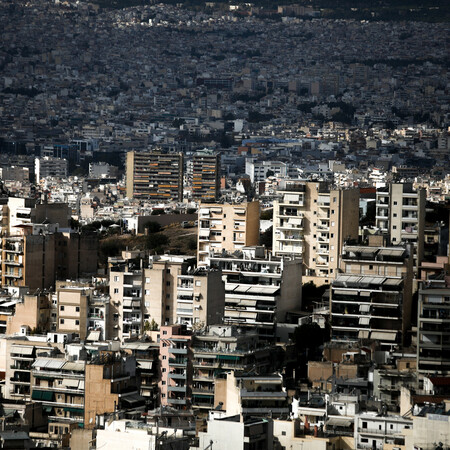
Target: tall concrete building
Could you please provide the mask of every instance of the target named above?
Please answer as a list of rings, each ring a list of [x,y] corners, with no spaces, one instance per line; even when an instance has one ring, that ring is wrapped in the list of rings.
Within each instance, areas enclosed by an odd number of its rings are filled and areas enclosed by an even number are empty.
[[[319,285],[330,282],[335,277],[339,264],[339,256],[345,240],[358,238],[359,215],[359,189],[333,189],[325,182],[290,182],[280,193],[281,198],[273,203],[273,251],[275,255],[297,255],[302,257],[304,272],[303,282],[312,281]]]
[[[276,334],[276,323],[286,321],[286,312],[301,309],[301,299],[302,271],[300,258],[290,257],[275,258],[265,254],[264,247],[245,247],[242,252],[231,254],[219,254],[211,256],[210,261],[211,267],[221,269],[225,283],[225,311],[224,324],[235,325],[244,328],[255,330],[262,341],[274,341]]]
[[[153,321],[159,326],[163,325],[182,324],[189,327],[201,327],[222,322],[224,310],[224,285],[221,272],[217,270],[198,270],[194,269],[195,259],[191,257],[179,255],[165,255],[152,257],[151,261],[144,261],[138,252],[124,252],[122,259],[110,259],[110,298],[109,331],[112,338],[117,337],[121,339],[140,336],[146,330]]]
[[[183,155],[180,153],[164,153],[156,151],[148,152],[141,152],[131,151],[127,153],[126,168],[126,174],[127,178],[126,187],[127,198],[144,199],[159,201],[170,200],[181,201],[183,197]]]
[[[207,202],[212,202],[217,200],[220,195],[220,155],[210,150],[205,149],[196,152],[193,157],[193,171],[192,194],[192,198]]]
[[[412,243],[414,247],[414,264],[416,274],[423,259],[424,249],[424,239],[426,196],[426,190],[422,189],[418,190],[414,190],[411,183],[391,183],[388,187],[378,190],[376,196],[376,225],[383,233],[387,234],[392,245],[398,245],[401,243]]]
[[[39,183],[43,179],[50,177],[63,178],[67,178],[68,170],[68,159],[57,158],[46,156],[44,157],[35,159],[35,170],[36,182]]]
[[[450,284],[445,282],[442,278],[442,280],[432,280],[421,283],[419,290],[419,295],[417,327],[417,368],[420,373],[429,374],[438,374],[446,376],[450,375]]]
[[[259,239],[260,203],[257,201],[240,204],[201,204],[198,216],[198,239],[197,262],[199,267],[206,266],[209,264],[209,254],[222,253],[222,250],[231,253],[246,246],[258,245]]]
[[[2,241],[2,270],[1,274],[2,284],[8,286],[27,286],[31,289],[47,289],[53,286],[57,279],[77,279],[83,274],[95,274],[97,270],[97,256],[98,240],[96,236],[84,235],[71,231],[60,232],[56,224],[31,224],[16,227],[16,235],[4,237]]]
[[[192,356],[191,349],[192,335],[183,325],[161,326],[160,341],[160,356],[161,380],[159,384],[160,390],[160,402],[162,406],[170,406],[179,409],[185,409],[190,406],[192,372]]]
[[[332,335],[332,340],[349,342],[364,339],[378,340],[383,348],[389,349],[399,344],[406,345],[407,333],[410,329],[412,304],[412,284],[413,276],[412,255],[410,249],[402,247],[352,246],[345,246],[342,253],[341,272],[332,283],[330,302]]]

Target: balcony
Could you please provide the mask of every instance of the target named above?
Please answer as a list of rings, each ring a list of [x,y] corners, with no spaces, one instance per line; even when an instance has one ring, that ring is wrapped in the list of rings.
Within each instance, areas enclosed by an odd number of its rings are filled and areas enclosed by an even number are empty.
[[[186,373],[182,374],[176,373],[169,373],[168,377],[169,379],[182,380],[186,380],[187,376]]]
[[[173,358],[169,358],[169,366],[176,367],[186,367],[188,360],[187,358],[179,358],[175,359]]]
[[[187,386],[186,385],[182,386],[170,386],[169,384],[168,389],[168,391],[171,392],[180,392],[185,393],[187,388]]]
[[[180,405],[186,405],[187,402],[186,399],[180,399],[168,398],[168,402],[169,404]]]
[[[188,351],[188,349],[186,348],[182,348],[172,347],[173,346],[169,347],[169,352],[173,354],[186,355],[187,355]]]

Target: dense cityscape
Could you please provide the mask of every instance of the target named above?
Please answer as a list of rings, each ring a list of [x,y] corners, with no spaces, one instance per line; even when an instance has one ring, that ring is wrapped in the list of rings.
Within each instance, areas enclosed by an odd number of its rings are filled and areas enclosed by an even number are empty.
[[[16,0],[0,0],[0,279],[0,448],[242,450],[450,450],[450,149],[449,6],[439,0],[375,2],[317,0],[313,2],[214,2],[156,3],[137,0]]]

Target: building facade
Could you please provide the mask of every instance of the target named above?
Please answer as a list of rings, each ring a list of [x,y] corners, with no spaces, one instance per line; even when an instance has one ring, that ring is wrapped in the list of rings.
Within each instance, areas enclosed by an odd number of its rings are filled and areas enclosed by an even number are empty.
[[[201,204],[198,217],[198,238],[197,263],[199,267],[209,265],[209,255],[215,253],[220,253],[224,250],[231,253],[237,250],[241,250],[245,246],[258,245],[259,241],[259,232],[260,206],[258,201],[248,202],[250,203],[238,204]]]
[[[126,186],[126,194],[128,198],[145,199],[157,201],[168,201],[170,200],[181,201],[183,197],[183,155],[180,153],[142,152],[131,151],[127,153],[126,168],[127,179]]]
[[[280,194],[281,198],[274,202],[273,212],[273,251],[275,255],[298,255],[302,257],[304,269],[304,282],[312,281],[319,285],[330,282],[336,275],[339,264],[339,256],[343,245],[346,240],[358,238],[359,211],[359,189],[333,189],[327,183],[319,182],[290,182]]]

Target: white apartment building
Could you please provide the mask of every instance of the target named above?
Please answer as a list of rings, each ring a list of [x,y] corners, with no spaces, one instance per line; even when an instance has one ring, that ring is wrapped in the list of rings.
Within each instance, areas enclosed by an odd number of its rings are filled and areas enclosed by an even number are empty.
[[[297,310],[301,309],[301,291],[302,281],[301,258],[287,257],[276,258],[265,255],[263,247],[249,247],[243,249],[241,254],[211,256],[210,261],[211,267],[221,269],[225,285],[225,307],[224,320],[226,324],[252,328],[257,330],[260,339],[272,341],[275,337],[277,322],[284,322],[287,311]]]
[[[358,238],[359,212],[359,189],[333,189],[328,184],[321,182],[288,182],[285,189],[280,191],[281,199],[274,201],[273,214],[273,251],[276,256],[289,255],[297,255],[302,257],[304,272],[304,282],[313,281],[317,284],[329,283],[334,278],[339,266],[339,257],[345,240]]]
[[[41,179],[44,179],[48,177],[67,178],[68,168],[68,161],[65,159],[58,158],[47,156],[43,156],[45,157],[35,159],[35,170],[36,182],[39,183]]]
[[[414,264],[416,272],[423,258],[424,246],[423,240],[425,223],[426,192],[424,189],[414,190],[411,183],[392,183],[387,187],[378,190],[376,196],[376,225],[383,233],[387,234],[392,245],[398,245],[401,243],[412,243],[414,246]]]

